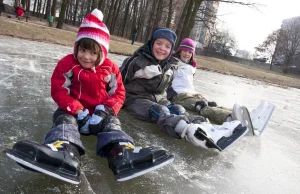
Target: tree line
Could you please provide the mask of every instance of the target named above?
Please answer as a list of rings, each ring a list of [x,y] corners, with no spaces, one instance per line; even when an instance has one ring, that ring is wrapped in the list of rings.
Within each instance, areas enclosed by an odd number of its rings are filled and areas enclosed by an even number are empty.
[[[300,69],[299,63],[300,61],[300,17],[296,17],[290,19],[284,20],[280,29],[274,31],[270,34],[267,37],[262,43],[255,48],[257,54],[264,55],[271,59],[270,69],[272,69],[272,65],[284,66],[283,72],[288,74],[288,68],[293,65]]]
[[[58,15],[56,28],[62,28],[64,23],[75,26],[79,26],[85,16],[95,8],[97,8],[103,12],[104,18],[104,22],[109,29],[111,34],[123,37],[130,39],[134,30],[137,29],[137,41],[145,42],[149,37],[152,31],[158,26],[171,28],[175,31],[178,37],[177,43],[181,41],[184,37],[189,37],[192,29],[196,20],[208,23],[211,21],[206,19],[210,17],[206,17],[199,18],[197,15],[210,15],[213,10],[201,10],[200,7],[204,0],[14,0],[15,5],[21,3],[27,12],[31,11],[32,15],[45,19],[49,16],[56,16]],[[213,1],[238,4],[254,7],[256,3],[244,3],[243,0],[239,1],[217,0],[205,0],[207,1]]]

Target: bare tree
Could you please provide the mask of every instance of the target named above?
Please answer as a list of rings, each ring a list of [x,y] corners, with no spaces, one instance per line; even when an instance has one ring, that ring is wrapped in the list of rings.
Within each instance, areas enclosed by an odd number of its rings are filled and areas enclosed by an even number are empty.
[[[270,34],[268,36],[263,42],[263,43],[256,47],[255,46],[256,54],[257,55],[263,55],[270,59],[271,61],[270,66],[270,70],[272,70],[273,61],[273,57],[275,53],[275,50],[279,33],[279,30],[275,30]]]
[[[51,15],[54,16],[53,21],[54,23],[56,16],[56,10],[57,4],[57,0],[53,0],[51,10]]]
[[[75,0],[74,11],[72,24],[75,26],[76,24],[77,15],[78,9],[78,1],[80,0]]]
[[[125,13],[123,14],[125,14],[123,22],[122,31],[122,35],[124,38],[125,34],[125,29],[128,16],[129,13],[129,9],[131,4],[133,0],[128,0],[125,10]]]
[[[295,57],[300,55],[300,17],[296,17],[298,18],[293,18],[286,20],[284,20],[281,29],[280,29],[276,47],[274,56],[274,60],[285,65],[284,73],[288,73],[288,69],[293,63],[295,59]]]
[[[48,18],[49,14],[50,16],[51,8],[51,0],[47,0],[46,7],[46,13],[44,19]]]
[[[216,52],[218,52],[222,53],[223,57],[226,58],[228,57],[226,56],[232,56],[232,53],[236,46],[236,42],[234,38],[229,32],[225,30],[219,31],[217,29],[214,40],[212,42],[212,46]]]
[[[60,11],[58,20],[56,28],[61,29],[62,29],[65,17],[66,11],[67,6],[69,2],[69,0],[62,0],[61,9],[61,11]]]
[[[166,26],[168,28],[172,27],[171,26],[171,22],[173,14],[173,0],[170,0],[169,3],[168,16]]]

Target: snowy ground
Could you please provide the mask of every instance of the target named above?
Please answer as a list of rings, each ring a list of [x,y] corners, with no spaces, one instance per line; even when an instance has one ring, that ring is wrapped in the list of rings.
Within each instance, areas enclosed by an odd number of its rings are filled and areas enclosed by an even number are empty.
[[[298,114],[300,113],[300,90],[291,88],[285,89],[264,84],[256,81],[198,70],[195,76],[197,90],[210,100],[214,100],[220,105],[231,107],[236,102],[244,104],[251,110],[264,100],[275,104],[276,108],[264,134],[260,137],[246,136],[228,150],[222,153],[198,149],[183,141],[170,138],[161,132],[154,124],[146,123],[136,120],[122,110],[119,115],[125,131],[132,136],[138,145],[146,146],[153,145],[162,146],[175,155],[174,163],[159,170],[126,182],[118,183],[114,181],[112,173],[108,168],[106,160],[95,155],[96,138],[92,136],[82,138],[88,152],[82,159],[82,183],[78,185],[72,185],[49,177],[42,174],[34,173],[23,169],[6,157],[3,153],[4,148],[11,148],[16,141],[26,139],[42,142],[45,134],[51,128],[51,116],[56,107],[50,96],[50,76],[58,60],[68,53],[72,52],[72,48],[11,38],[0,37],[0,148],[2,152],[0,159],[0,193],[165,193],[266,193],[299,193],[300,187],[300,151],[299,147],[300,131]],[[110,54],[109,57],[119,64],[125,57]]]

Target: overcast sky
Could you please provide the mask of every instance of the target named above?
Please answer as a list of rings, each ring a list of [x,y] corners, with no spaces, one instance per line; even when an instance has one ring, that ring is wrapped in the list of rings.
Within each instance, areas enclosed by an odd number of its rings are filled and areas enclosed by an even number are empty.
[[[224,3],[220,3],[218,14],[220,19],[223,21],[222,26],[230,31],[235,37],[238,42],[238,48],[254,52],[254,47],[257,46],[264,41],[265,38],[273,31],[280,28],[283,19],[291,18],[296,16],[300,16],[300,0],[286,0],[282,1],[276,0],[250,0],[248,1],[266,5],[259,7],[259,11],[249,8],[245,6],[235,5]]]

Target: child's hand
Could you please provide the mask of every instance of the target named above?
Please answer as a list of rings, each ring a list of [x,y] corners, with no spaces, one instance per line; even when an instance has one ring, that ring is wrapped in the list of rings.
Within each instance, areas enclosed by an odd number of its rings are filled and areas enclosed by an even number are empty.
[[[208,101],[208,106],[213,107],[217,107],[217,103],[213,101],[209,102]]]
[[[89,131],[89,122],[90,118],[88,109],[84,109],[86,110],[77,110],[76,113],[75,117],[77,121],[79,132],[83,134],[87,134],[91,133]]]
[[[102,123],[106,116],[110,115],[108,114],[110,113],[106,112],[106,109],[104,105],[97,105],[95,109],[95,111],[92,116],[89,123],[89,130],[91,134],[97,135],[102,129]]]

